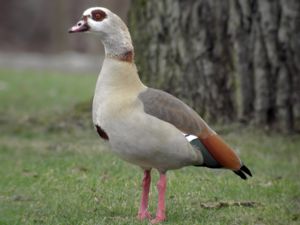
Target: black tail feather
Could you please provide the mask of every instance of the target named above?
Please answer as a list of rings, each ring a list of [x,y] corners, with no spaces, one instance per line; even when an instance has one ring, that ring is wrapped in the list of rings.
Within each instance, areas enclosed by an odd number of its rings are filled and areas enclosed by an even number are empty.
[[[247,178],[247,176],[240,170],[236,171],[232,171],[243,179],[246,180]]]
[[[239,169],[241,170],[251,177],[252,177],[252,174],[250,170],[244,165]]]
[[[250,170],[244,165],[238,170],[236,171],[232,171],[243,179],[246,180],[247,178],[246,174],[247,175],[251,177],[252,177],[252,174]]]

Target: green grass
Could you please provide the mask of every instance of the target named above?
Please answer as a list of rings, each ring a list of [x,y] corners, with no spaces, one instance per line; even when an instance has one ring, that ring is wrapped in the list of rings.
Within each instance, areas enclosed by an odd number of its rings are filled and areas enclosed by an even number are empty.
[[[0,224],[63,224],[82,224],[86,225],[103,224],[149,224],[145,222],[140,222],[135,219],[139,203],[142,171],[134,166],[126,163],[110,153],[107,146],[99,139],[90,124],[89,106],[80,103],[89,100],[93,93],[96,76],[89,76],[54,74],[49,72],[44,74],[34,71],[19,72],[8,70],[0,70],[0,211]],[[237,150],[254,174],[254,178],[244,181],[229,171],[213,170],[191,167],[168,172],[168,182],[167,199],[168,221],[164,224],[300,224],[300,181],[299,177],[300,153],[300,135],[286,136],[278,134],[266,134],[253,128],[244,129],[235,124],[234,126],[218,129],[225,139]],[[153,183],[150,198],[150,210],[154,214],[158,195]],[[249,206],[235,206],[240,202],[248,202]],[[157,180],[157,173],[153,170],[153,182]]]
[[[20,115],[24,115],[24,113],[28,113],[32,114],[39,113],[39,114],[51,111],[53,113],[81,101],[87,100],[88,98],[93,96],[94,88],[94,84],[96,81],[96,76],[92,76],[76,74],[77,75],[54,73],[39,71],[25,71],[21,70],[17,71],[0,70],[0,81],[3,87],[0,90],[0,98],[1,106],[0,110],[3,111]]]

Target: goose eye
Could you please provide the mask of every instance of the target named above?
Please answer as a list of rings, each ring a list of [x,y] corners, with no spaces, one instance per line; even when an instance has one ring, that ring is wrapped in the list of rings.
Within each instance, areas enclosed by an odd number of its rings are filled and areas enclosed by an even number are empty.
[[[106,19],[106,13],[101,10],[94,10],[92,13],[92,19],[96,21],[102,21],[105,17]]]

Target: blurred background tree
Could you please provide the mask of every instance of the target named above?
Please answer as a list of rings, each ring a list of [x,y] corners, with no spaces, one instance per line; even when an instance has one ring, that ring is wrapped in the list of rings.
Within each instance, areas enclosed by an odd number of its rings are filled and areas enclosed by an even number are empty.
[[[154,1],[132,0],[129,22],[136,50],[136,60],[143,79],[148,84],[165,90],[185,100],[206,118],[218,122],[235,121],[239,120],[247,124],[254,123],[263,127],[274,128],[288,132],[292,132],[300,115],[300,1],[296,0],[260,0],[200,0],[196,1],[188,0],[166,0]]]

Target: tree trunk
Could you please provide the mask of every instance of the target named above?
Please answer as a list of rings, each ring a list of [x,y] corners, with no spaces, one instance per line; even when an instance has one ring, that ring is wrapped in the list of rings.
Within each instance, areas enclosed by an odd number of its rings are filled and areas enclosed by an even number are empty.
[[[279,128],[285,131],[293,131],[295,124],[295,119],[299,119],[300,111],[300,80],[299,76],[300,68],[299,64],[300,56],[300,0],[261,0],[200,0],[196,1],[186,0],[165,0],[155,1],[133,0],[129,18],[129,23],[136,50],[136,61],[143,80],[150,86],[163,89],[175,95],[188,103],[207,119],[217,122],[240,120],[248,123],[253,122],[262,126]]]

